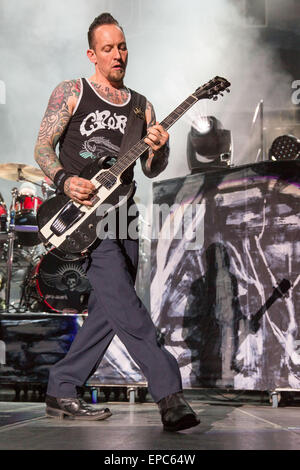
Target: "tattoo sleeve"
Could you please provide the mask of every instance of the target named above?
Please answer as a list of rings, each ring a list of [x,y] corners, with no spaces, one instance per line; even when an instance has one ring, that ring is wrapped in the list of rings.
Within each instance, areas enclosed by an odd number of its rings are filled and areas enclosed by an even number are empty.
[[[145,175],[150,178],[153,178],[157,176],[167,167],[168,163],[168,159],[170,151],[169,142],[167,142],[161,149],[155,152],[151,148],[141,156],[141,163],[142,169]],[[147,100],[146,109],[146,115],[148,115],[147,125],[147,129],[152,126],[156,123],[156,117],[154,109],[152,104]]]
[[[34,154],[35,160],[43,171],[52,181],[57,171],[62,168],[62,166],[55,151],[56,146],[66,127],[71,117],[71,113],[69,103],[70,98],[74,97],[78,97],[80,90],[80,80],[73,80],[69,81],[64,81],[55,88],[50,97],[40,128],[35,148]]]

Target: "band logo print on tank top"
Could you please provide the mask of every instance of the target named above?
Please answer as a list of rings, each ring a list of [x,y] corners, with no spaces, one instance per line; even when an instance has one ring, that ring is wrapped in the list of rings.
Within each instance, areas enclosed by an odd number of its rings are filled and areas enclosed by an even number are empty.
[[[81,136],[89,137],[89,139],[83,141],[81,150],[79,153],[81,157],[94,159],[103,156],[115,156],[119,153],[122,136],[124,135],[128,116],[128,104],[130,100],[130,92],[127,102],[123,105],[114,105],[100,96],[89,81],[85,80],[88,89],[92,90],[95,95],[99,98],[98,103],[98,109],[89,113],[82,121],[79,128]]]

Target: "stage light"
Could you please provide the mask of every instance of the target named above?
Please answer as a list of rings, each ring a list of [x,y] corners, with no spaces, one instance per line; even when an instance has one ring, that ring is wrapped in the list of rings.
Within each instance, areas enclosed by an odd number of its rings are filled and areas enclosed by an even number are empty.
[[[270,148],[269,153],[269,160],[277,161],[288,160],[295,160],[300,158],[300,140],[295,137],[296,136],[290,135],[283,135],[276,138],[273,142]]]
[[[195,128],[198,132],[200,134],[207,134],[213,127],[213,122],[211,118],[207,116],[203,116],[198,119],[193,121],[192,124],[193,128]]]
[[[231,132],[222,128],[221,122],[213,116],[204,116],[193,122],[187,138],[187,157],[189,168],[192,174],[205,171],[214,170],[228,166],[231,161]]]

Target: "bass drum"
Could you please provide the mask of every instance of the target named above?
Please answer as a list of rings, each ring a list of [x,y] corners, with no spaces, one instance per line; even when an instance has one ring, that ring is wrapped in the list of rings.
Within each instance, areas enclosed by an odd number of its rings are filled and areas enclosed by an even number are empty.
[[[91,286],[83,268],[86,258],[63,258],[58,249],[53,249],[43,256],[35,267],[30,275],[25,288],[25,296],[27,305],[30,310],[52,311],[60,313],[82,314],[87,312],[88,299],[91,290]]]

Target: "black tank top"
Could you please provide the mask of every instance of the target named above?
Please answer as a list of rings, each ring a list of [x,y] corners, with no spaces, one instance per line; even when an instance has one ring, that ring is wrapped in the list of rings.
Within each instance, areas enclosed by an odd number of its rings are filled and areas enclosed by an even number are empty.
[[[115,105],[101,98],[91,84],[85,78],[81,78],[81,92],[76,107],[65,131],[59,141],[59,158],[61,163],[65,170],[75,175],[79,175],[83,168],[97,158],[105,156],[117,157],[120,149],[122,138],[124,134],[131,105],[131,95],[130,93],[127,102],[123,105]]]

